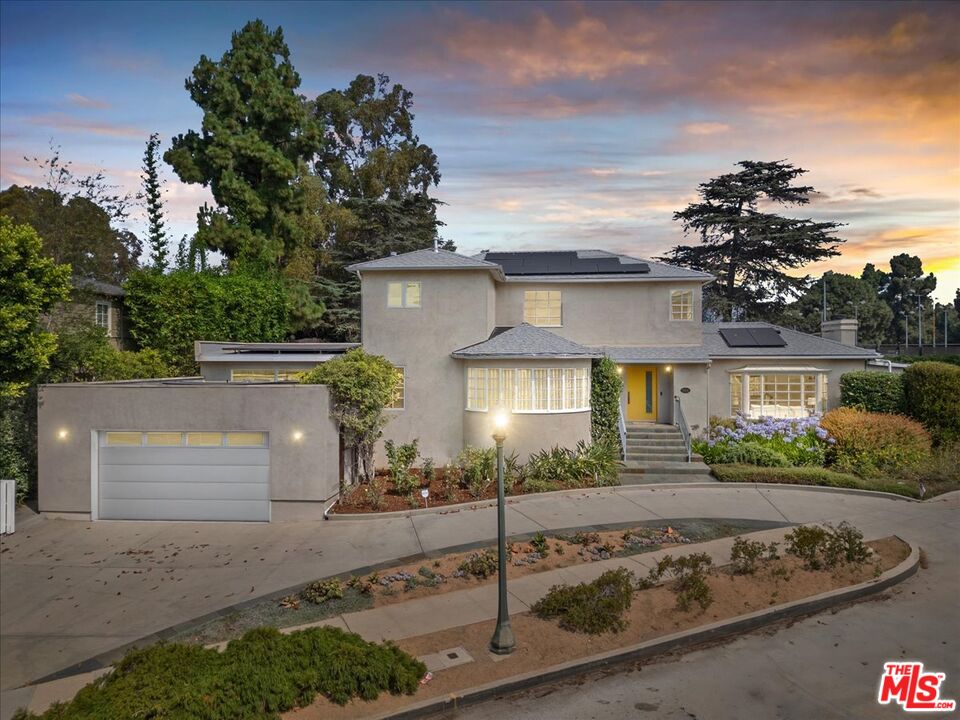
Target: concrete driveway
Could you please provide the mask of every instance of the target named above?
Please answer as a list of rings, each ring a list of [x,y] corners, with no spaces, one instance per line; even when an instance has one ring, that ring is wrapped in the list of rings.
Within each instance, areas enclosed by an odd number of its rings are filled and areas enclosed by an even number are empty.
[[[0,543],[0,690],[13,688],[165,628],[230,605],[317,578],[397,558],[496,537],[495,507],[449,513],[364,521],[258,524],[247,523],[85,522],[34,518]],[[908,540],[921,537],[934,525],[945,525],[959,535],[957,500],[914,503],[883,497],[784,487],[726,486],[714,483],[707,486],[635,486],[511,500],[507,515],[509,533],[669,518],[716,517],[806,522],[851,519],[870,537],[896,532]],[[942,619],[955,628],[959,611],[954,607],[940,610]]]

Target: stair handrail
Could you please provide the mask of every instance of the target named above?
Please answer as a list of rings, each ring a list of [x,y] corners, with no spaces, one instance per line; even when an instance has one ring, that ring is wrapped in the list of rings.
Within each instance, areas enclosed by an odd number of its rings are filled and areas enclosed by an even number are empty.
[[[621,460],[626,461],[627,445],[627,439],[626,426],[624,414],[623,402],[618,404],[618,426],[621,448]]]
[[[683,412],[680,397],[675,395],[674,398],[674,425],[680,430],[684,443],[688,463],[692,461],[692,455],[691,436],[689,428]]]

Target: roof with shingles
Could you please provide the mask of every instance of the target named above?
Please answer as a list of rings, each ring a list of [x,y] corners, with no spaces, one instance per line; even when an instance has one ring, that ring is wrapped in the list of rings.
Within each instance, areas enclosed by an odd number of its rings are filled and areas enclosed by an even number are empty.
[[[500,268],[497,264],[445,250],[422,249],[415,251],[393,255],[369,261],[352,264],[346,268],[351,271],[425,270],[436,269],[485,269],[499,272]]]
[[[831,340],[764,322],[722,322],[720,323],[703,323],[703,332],[704,348],[710,358],[763,357],[791,357],[806,356],[811,357],[872,359],[880,356],[873,350],[847,345]],[[778,332],[787,345],[779,347],[729,347],[720,334],[719,330],[736,328],[771,328]]]
[[[507,328],[496,327],[488,339],[483,341],[454,351],[451,355],[456,358],[582,358],[586,359],[600,357],[601,353],[593,349],[585,347],[549,331],[526,323]]]
[[[600,346],[593,349],[619,363],[652,362],[665,362],[677,364],[688,363],[709,363],[710,359],[703,346],[666,346],[652,347],[630,346]]]

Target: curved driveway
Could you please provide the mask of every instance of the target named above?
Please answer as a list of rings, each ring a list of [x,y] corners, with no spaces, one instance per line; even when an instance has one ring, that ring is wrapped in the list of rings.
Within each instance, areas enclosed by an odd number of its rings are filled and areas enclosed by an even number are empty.
[[[233,604],[317,578],[402,557],[496,537],[495,507],[401,518],[278,524],[138,522],[83,522],[35,518],[0,542],[0,689],[9,689],[178,623]],[[510,499],[507,526],[511,534],[593,525],[661,519],[702,517],[774,520],[796,523],[849,520],[871,538],[894,533],[927,549],[932,571],[910,581],[920,594],[942,598],[944,588],[959,598],[960,494],[921,503],[880,496],[784,486],[732,486],[713,483],[705,485],[635,486]],[[959,604],[938,602],[925,610],[957,657]],[[886,634],[935,631],[926,627],[930,619],[896,614],[880,632]],[[598,703],[596,716],[612,717],[610,707]],[[951,674],[957,678],[954,695],[960,698],[960,667]],[[641,717],[633,706],[623,717]]]

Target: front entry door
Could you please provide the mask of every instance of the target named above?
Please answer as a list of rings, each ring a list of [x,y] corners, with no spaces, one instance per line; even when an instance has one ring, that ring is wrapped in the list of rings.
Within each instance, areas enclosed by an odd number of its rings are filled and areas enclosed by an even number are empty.
[[[627,420],[657,422],[657,366],[645,366],[627,365]]]

